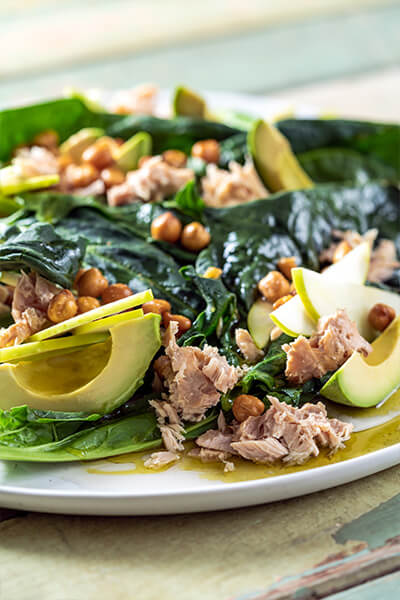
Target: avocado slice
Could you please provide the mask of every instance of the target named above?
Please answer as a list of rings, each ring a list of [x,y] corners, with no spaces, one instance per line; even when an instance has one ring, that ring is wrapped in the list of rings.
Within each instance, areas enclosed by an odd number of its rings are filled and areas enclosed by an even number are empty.
[[[6,409],[16,406],[23,405],[42,410],[91,412],[107,414],[130,398],[140,385],[153,357],[161,346],[160,331],[160,315],[149,313],[140,318],[128,319],[110,328],[110,337],[107,341],[93,345],[73,353],[27,362],[0,365],[0,388],[2,392],[0,399],[0,409]]]
[[[178,86],[175,90],[172,103],[174,116],[184,116],[206,118],[207,114],[208,114],[206,102],[202,97],[192,90],[183,86]]]
[[[269,341],[271,332],[275,325],[269,316],[273,309],[273,305],[260,297],[252,306],[249,311],[247,322],[249,331],[257,347],[263,349]]]
[[[0,169],[0,195],[8,196],[25,192],[49,187],[58,184],[60,179],[58,174],[53,174],[43,175],[26,178],[21,178],[13,165],[8,166]]]
[[[60,150],[61,154],[69,154],[73,160],[78,163],[81,159],[83,152],[97,140],[105,134],[104,130],[100,128],[84,128],[72,135],[60,145]]]
[[[258,172],[265,184],[268,190],[272,192],[309,188],[313,186],[313,182],[311,180],[302,168],[293,152],[287,139],[273,126],[262,120],[256,120],[252,126],[248,134],[248,146]]]
[[[400,386],[400,315],[390,325],[372,344],[373,350],[367,358],[355,352],[334,374],[323,387],[320,392],[321,395],[335,402],[356,407],[366,408],[375,406],[390,397]]]
[[[132,137],[119,147],[114,156],[114,158],[118,167],[125,172],[137,169],[140,158],[144,156],[148,156],[152,154],[152,138],[150,134],[146,132],[139,132]]]
[[[153,299],[153,292],[149,289],[115,301],[78,315],[72,318],[44,329],[33,335],[29,338],[28,342],[39,341],[58,336],[77,329],[77,328],[102,318],[120,313],[140,305]],[[131,313],[125,313],[128,315]]]

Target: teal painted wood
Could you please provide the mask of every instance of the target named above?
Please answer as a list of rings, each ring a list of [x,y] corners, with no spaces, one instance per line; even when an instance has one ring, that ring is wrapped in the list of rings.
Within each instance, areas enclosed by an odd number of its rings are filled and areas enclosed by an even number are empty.
[[[400,4],[396,2],[386,6],[323,18],[314,18],[243,34],[174,45],[149,51],[81,65],[74,68],[43,73],[26,74],[22,77],[3,81],[0,87],[0,104],[14,102],[19,98],[48,96],[58,94],[64,86],[117,88],[130,86],[142,81],[154,81],[163,86],[173,86],[179,81],[200,89],[259,92],[268,92],[323,79],[329,79],[396,65],[400,60],[400,45],[398,41],[398,24],[400,20]]]
[[[326,600],[395,600],[400,598],[400,573],[395,573],[378,579],[342,592],[326,597]]]
[[[339,544],[344,544],[348,541],[361,540],[367,544],[370,550],[381,546],[388,540],[396,536],[400,536],[400,494],[391,499],[353,521],[341,527],[333,537]],[[399,599],[400,597],[400,587],[399,589]]]

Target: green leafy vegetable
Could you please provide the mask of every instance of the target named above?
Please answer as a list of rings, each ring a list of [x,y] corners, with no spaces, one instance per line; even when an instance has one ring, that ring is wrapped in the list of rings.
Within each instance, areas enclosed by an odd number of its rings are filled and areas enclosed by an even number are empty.
[[[181,190],[177,192],[172,200],[164,202],[163,206],[181,211],[181,212],[195,220],[201,221],[205,206],[204,202],[197,192],[195,181],[189,181]]]
[[[65,287],[70,287],[79,268],[85,252],[85,242],[79,234],[74,241],[68,240],[58,235],[51,225],[39,223],[34,223],[27,229],[15,226],[8,227],[1,233],[0,254],[0,270],[10,270],[17,271],[21,269],[32,269],[51,281]]]

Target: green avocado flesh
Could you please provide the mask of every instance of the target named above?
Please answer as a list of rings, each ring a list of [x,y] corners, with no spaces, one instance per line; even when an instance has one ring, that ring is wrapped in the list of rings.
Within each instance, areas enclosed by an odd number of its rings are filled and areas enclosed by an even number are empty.
[[[98,139],[104,135],[104,130],[100,128],[84,128],[79,131],[68,138],[60,147],[60,152],[63,154],[69,154],[74,161],[79,162],[84,151]]]
[[[301,166],[293,153],[288,140],[273,126],[262,120],[258,120],[253,125],[248,134],[248,144],[257,170],[269,191],[274,192],[286,190],[293,190],[313,187],[313,183]]]
[[[373,350],[367,358],[358,353],[354,353],[334,375],[329,380],[319,393],[325,397],[338,403],[363,408],[373,407],[385,400],[400,387],[400,315],[391,324],[372,344]]]
[[[188,116],[206,118],[207,107],[203,98],[193,91],[188,88],[181,86],[176,88],[173,99],[173,111],[175,116]]]
[[[139,132],[119,147],[117,152],[114,156],[114,158],[118,167],[125,172],[137,169],[139,161],[143,156],[151,156],[152,152],[152,139],[149,133],[145,132]]]
[[[140,385],[153,357],[160,347],[160,316],[150,313],[138,318],[130,318],[110,328],[110,338],[101,343],[94,344],[78,351],[31,361],[0,365],[0,409],[8,409],[15,406],[25,405],[37,409],[57,411],[108,413],[130,398]],[[90,336],[103,335],[101,332]]]

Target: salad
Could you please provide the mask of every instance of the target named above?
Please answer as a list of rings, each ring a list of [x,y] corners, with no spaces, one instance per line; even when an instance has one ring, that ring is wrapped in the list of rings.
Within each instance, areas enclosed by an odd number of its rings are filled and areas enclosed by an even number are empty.
[[[204,462],[220,462],[223,469],[232,471],[238,458],[259,463],[301,464],[322,452],[334,453],[351,439],[353,424],[332,416],[331,403],[366,409],[386,401],[400,387],[400,125],[333,119],[285,119],[270,124],[257,116],[210,108],[199,94],[182,86],[175,90],[169,117],[157,115],[157,89],[151,85],[117,94],[106,107],[77,91],[66,98],[0,111],[0,459],[44,462],[90,460],[146,450],[145,466],[153,470],[177,462],[186,452]]]

